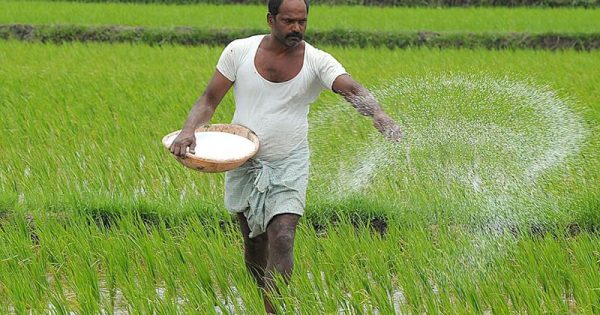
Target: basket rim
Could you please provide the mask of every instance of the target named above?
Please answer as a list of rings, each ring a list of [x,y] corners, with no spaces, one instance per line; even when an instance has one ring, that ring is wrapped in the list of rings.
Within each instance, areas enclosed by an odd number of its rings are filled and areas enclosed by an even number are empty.
[[[196,128],[193,132],[205,132],[216,131],[210,129],[216,127],[230,126],[242,129],[252,135],[254,139],[247,139],[253,142],[254,146],[254,149],[251,154],[247,157],[235,159],[219,160],[215,159],[203,158],[193,155],[186,151],[186,157],[182,158],[177,156],[174,158],[181,159],[188,159],[201,162],[205,162],[219,164],[235,163],[248,160],[254,156],[258,151],[260,144],[259,139],[255,132],[248,128],[244,126],[237,124],[230,124],[219,123],[215,124],[207,124],[203,126]],[[164,147],[168,150],[170,146],[166,145],[166,140],[173,135],[180,133],[182,129],[180,129],[169,133],[162,138],[162,142]],[[218,131],[221,132],[226,132],[224,131]]]

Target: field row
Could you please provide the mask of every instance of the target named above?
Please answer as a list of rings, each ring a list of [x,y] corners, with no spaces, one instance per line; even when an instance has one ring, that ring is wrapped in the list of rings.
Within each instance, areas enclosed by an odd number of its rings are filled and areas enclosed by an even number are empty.
[[[318,233],[301,223],[296,236],[294,273],[289,288],[280,284],[281,296],[274,300],[280,309],[302,314],[343,314],[470,313],[564,313],[595,314],[599,312],[600,293],[597,286],[600,281],[597,262],[600,257],[600,242],[597,235],[583,234],[573,237],[562,235],[515,235],[508,233],[471,233],[443,226],[409,229],[392,226],[385,238],[370,234],[368,229],[356,230],[346,222],[324,233]],[[34,216],[33,234],[27,233],[32,224],[22,220],[2,223],[0,238],[0,313],[68,313],[72,311],[79,313],[186,313],[223,314],[216,312],[260,314],[263,300],[244,266],[241,236],[235,227],[228,225],[222,231],[216,221],[209,227],[193,219],[176,226],[149,226],[134,216],[126,216],[108,228],[91,223],[84,216],[63,220],[40,214]]]
[[[307,207],[296,236],[294,276],[275,301],[282,314],[293,310],[301,314],[364,313],[396,314],[417,313],[599,313],[600,206],[600,103],[600,51],[472,50],[346,48],[318,46],[336,57],[350,74],[370,90],[388,114],[400,123],[405,135],[400,145],[387,142],[375,131],[370,120],[362,116],[338,96],[326,90],[311,107],[309,125],[311,160]],[[179,128],[213,72],[222,47],[83,43],[43,44],[5,40],[0,46],[0,313],[204,313],[261,313],[264,302],[244,266],[241,235],[223,205],[223,174],[202,174],[182,167],[160,143],[164,135]],[[229,122],[235,109],[231,92],[216,110],[213,123]],[[383,236],[346,219],[382,217],[375,229],[386,231]]]
[[[568,1],[560,0],[313,0],[310,5],[332,5],[339,6],[343,5],[362,6],[395,6],[418,7],[466,7],[470,6],[477,7],[483,6],[494,7],[513,7],[518,6],[541,7],[548,7],[552,8],[559,7],[588,7],[592,8],[598,6],[598,0],[572,0]],[[78,2],[112,2],[135,3],[145,4],[152,3],[177,4],[216,4],[220,5],[235,4],[245,4],[262,5],[264,2],[260,0],[246,0],[242,2],[238,0],[71,0]]]
[[[334,211],[383,214],[431,222],[448,222],[509,225],[559,223],[597,224],[600,178],[599,135],[593,131],[600,121],[598,72],[599,52],[498,51],[350,49],[324,47],[344,64],[351,74],[374,92],[384,107],[405,129],[406,140],[398,147],[383,143],[368,121],[331,92],[325,92],[312,107],[309,119],[312,159],[307,215],[316,218],[329,215]],[[7,41],[0,44],[0,116],[5,118],[0,129],[2,164],[0,171],[0,205],[5,209],[68,211],[127,211],[133,208],[172,214],[182,211],[222,213],[223,174],[198,174],[180,166],[160,143],[162,136],[181,127],[190,108],[214,70],[221,48],[90,44],[41,45]],[[233,98],[227,95],[212,122],[229,122],[233,113]]]
[[[556,50],[573,49],[579,51],[600,50],[600,34],[568,34],[546,33],[533,34],[523,33],[479,33],[475,34],[459,33],[411,32],[388,33],[346,30],[314,31],[307,33],[305,39],[313,45],[325,45],[357,47],[386,47],[391,49],[412,47],[485,49],[537,49]],[[226,29],[212,30],[185,27],[167,28],[160,28],[113,26],[49,25],[31,25],[18,24],[14,25],[0,25],[0,39],[47,43],[80,42],[137,43],[153,45],[204,45],[223,46],[236,39],[264,33],[262,30],[246,29],[230,30]]]
[[[600,33],[600,10],[565,8],[561,9],[515,8],[386,8],[379,7],[316,6],[310,8],[308,29],[324,31],[338,29],[370,31],[403,32],[407,31],[466,32],[483,33],[487,32],[572,33]],[[157,27],[190,26],[208,29],[255,29],[267,31],[266,14],[266,7],[254,5],[182,5],[178,6],[153,4],[97,3],[26,1],[0,1],[0,24],[61,24],[151,26]]]

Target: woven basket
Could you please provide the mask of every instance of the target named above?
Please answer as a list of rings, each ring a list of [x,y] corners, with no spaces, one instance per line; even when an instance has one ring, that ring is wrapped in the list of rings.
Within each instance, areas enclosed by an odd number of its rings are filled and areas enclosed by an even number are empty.
[[[216,160],[203,158],[187,153],[185,158],[182,158],[175,156],[176,159],[185,166],[201,172],[214,173],[228,171],[237,168],[243,164],[257,153],[259,146],[259,140],[256,134],[252,131],[244,126],[232,124],[214,124],[201,127],[196,129],[195,132],[202,132],[211,131],[228,133],[244,137],[253,142],[255,146],[252,152],[242,158],[226,160]],[[170,137],[179,134],[182,130],[178,130],[168,134],[162,138],[162,143],[168,150],[171,144],[167,142]]]

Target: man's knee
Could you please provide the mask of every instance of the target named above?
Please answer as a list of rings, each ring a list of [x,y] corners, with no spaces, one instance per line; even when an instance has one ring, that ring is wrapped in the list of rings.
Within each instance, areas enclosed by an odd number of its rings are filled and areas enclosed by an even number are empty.
[[[295,236],[293,231],[284,230],[274,234],[272,239],[269,239],[269,250],[275,254],[284,255],[289,253],[293,250],[294,236]]]
[[[267,226],[267,233],[272,235],[272,232],[277,232],[283,230],[289,230],[294,231],[299,221],[300,215],[292,213],[282,213],[276,215],[272,217]]]
[[[252,238],[245,238],[244,241],[245,247],[252,250],[259,250],[265,248],[267,245],[267,235],[268,234],[264,233]]]
[[[269,248],[270,253],[279,256],[288,254],[293,250],[293,246],[295,235],[295,231],[299,216],[295,214],[281,214],[274,217],[270,223],[267,229]]]

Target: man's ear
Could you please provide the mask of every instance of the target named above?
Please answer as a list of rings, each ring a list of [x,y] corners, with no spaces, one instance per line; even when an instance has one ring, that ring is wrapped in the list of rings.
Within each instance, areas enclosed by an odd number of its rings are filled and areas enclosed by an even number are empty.
[[[269,11],[267,14],[267,22],[269,26],[273,26],[274,22],[274,17]]]

